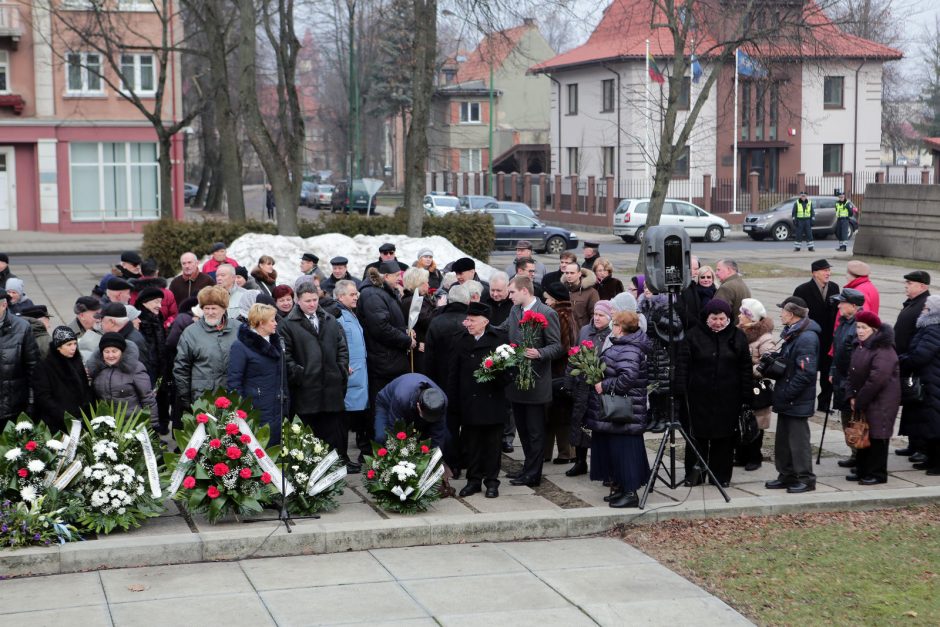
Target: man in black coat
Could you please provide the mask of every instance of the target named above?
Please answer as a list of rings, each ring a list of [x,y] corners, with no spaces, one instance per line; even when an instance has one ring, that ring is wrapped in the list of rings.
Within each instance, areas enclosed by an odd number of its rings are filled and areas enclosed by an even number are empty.
[[[461,498],[481,492],[482,485],[486,486],[486,498],[498,497],[502,431],[510,409],[505,393],[505,386],[508,381],[504,371],[488,382],[477,382],[474,373],[502,342],[502,337],[489,327],[490,306],[480,303],[470,303],[464,323],[467,332],[459,338],[453,357],[453,365],[446,388],[451,410],[461,427],[462,442],[467,460],[467,483],[460,493]]]
[[[327,295],[332,296],[337,282],[344,280],[349,280],[353,281],[358,285],[359,282],[352,277],[348,271],[348,258],[341,256],[337,256],[330,260],[332,271],[330,276],[320,282],[320,289]]]
[[[28,322],[12,314],[9,310],[10,298],[5,289],[0,289],[0,431],[4,428],[6,421],[16,419],[20,412],[26,411],[29,403],[29,393],[33,370],[39,361],[39,350]]]
[[[840,293],[839,286],[830,280],[831,266],[827,260],[821,259],[811,263],[812,279],[796,287],[792,294],[806,302],[809,309],[808,317],[819,325],[821,329],[819,340],[819,356],[818,367],[820,386],[820,392],[817,398],[819,411],[825,411],[830,405],[832,394],[832,387],[828,375],[831,364],[830,352],[832,345],[835,321],[838,314],[837,305],[831,299]]]
[[[930,295],[929,288],[931,278],[928,272],[917,270],[904,275],[906,299],[899,314],[894,328],[895,334],[895,345],[897,354],[901,355],[910,351],[910,345],[916,331],[916,323],[918,318],[923,311],[925,302]],[[915,438],[909,438],[909,445],[901,449],[896,449],[896,454],[904,456],[910,456],[916,453],[925,453],[926,442]],[[911,373],[902,371],[901,376],[909,376]]]

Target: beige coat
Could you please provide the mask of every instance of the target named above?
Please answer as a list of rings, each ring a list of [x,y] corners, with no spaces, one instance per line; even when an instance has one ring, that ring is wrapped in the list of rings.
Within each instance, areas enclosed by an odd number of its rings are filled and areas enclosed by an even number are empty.
[[[738,326],[745,334],[749,343],[749,347],[752,363],[752,370],[755,382],[763,378],[757,371],[757,365],[762,354],[773,351],[776,344],[773,334],[774,322],[769,318],[765,318],[755,323],[748,323],[743,319]],[[753,410],[760,429],[769,429],[772,410],[770,406],[759,410]]]

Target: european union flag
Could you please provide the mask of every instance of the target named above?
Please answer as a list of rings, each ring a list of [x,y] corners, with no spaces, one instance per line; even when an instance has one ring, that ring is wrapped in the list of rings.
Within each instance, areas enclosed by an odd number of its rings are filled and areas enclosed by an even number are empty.
[[[742,51],[738,51],[737,70],[742,76],[762,79],[767,77],[768,73],[766,69],[757,61]]]

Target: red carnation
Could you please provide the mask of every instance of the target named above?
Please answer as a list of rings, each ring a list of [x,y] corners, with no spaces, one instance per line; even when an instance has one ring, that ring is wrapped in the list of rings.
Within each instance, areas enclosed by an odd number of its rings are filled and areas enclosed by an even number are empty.
[[[437,288],[434,288],[432,287],[428,289],[428,294],[432,296],[438,291]]]
[[[199,423],[205,424],[209,421],[209,417],[206,413],[201,413],[196,416],[196,422]]]
[[[224,463],[220,462],[213,466],[213,473],[217,476],[222,476],[226,475],[229,471],[229,467]]]
[[[35,441],[30,440],[26,443],[24,447],[27,451],[31,452],[35,450],[37,447],[37,445]]]
[[[590,340],[585,340],[580,344],[586,348],[591,349],[595,348],[594,347],[594,343]]]
[[[569,356],[573,356],[577,354],[579,351],[579,347],[576,346],[569,349],[568,354]]]
[[[397,439],[400,440],[404,440],[407,438],[407,434],[404,432],[398,432],[396,436]]]
[[[514,343],[510,343],[510,347],[514,349],[518,347],[518,345]]]
[[[22,468],[17,471],[17,473],[21,478],[25,478],[29,475],[29,471],[25,468]]]
[[[221,443],[220,439],[216,438],[213,439],[209,441],[209,447],[213,449],[217,449],[221,447]]]
[[[240,409],[237,409],[235,413],[239,418],[243,419],[247,418],[247,413]]]
[[[239,476],[243,479],[248,479],[252,476],[252,471],[248,468],[242,468],[239,473]]]
[[[366,475],[369,480],[374,479],[376,475],[376,473],[374,470],[370,469],[369,471],[368,469],[367,475]]]
[[[215,406],[221,409],[225,409],[231,406],[231,401],[224,397],[218,397],[215,401]]]
[[[239,459],[242,454],[240,447],[231,446],[226,448],[226,456],[233,460]]]
[[[378,449],[377,454],[379,457],[383,457],[387,455],[388,453],[387,449],[383,447],[383,448]]]
[[[488,369],[493,367],[494,363],[492,359],[488,358],[484,360],[484,367]]]
[[[240,441],[243,443],[247,444],[251,442],[251,438],[248,434],[244,434],[240,436]]]
[[[195,459],[197,452],[194,448],[189,448],[185,450],[184,455],[190,460],[191,460]]]
[[[237,424],[233,423],[227,423],[225,426],[225,430],[228,435],[234,435],[239,432],[239,428]]]
[[[265,457],[265,453],[263,449],[259,448],[256,448],[254,452],[257,458],[260,459]]]
[[[426,454],[430,452],[430,450],[428,446],[426,445],[422,445],[421,448],[421,452],[424,454]]]
[[[189,489],[194,488],[196,484],[196,480],[194,476],[188,476],[184,479],[182,484],[184,488]]]
[[[269,473],[265,472],[263,472],[260,478],[262,483],[267,484],[271,483],[271,477]]]
[[[210,486],[207,491],[207,496],[210,498],[214,499],[220,496],[220,492],[216,486]]]

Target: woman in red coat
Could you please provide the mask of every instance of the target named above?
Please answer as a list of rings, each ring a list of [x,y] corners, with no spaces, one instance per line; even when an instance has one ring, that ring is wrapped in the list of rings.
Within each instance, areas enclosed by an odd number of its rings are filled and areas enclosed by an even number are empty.
[[[855,413],[862,416],[869,424],[870,447],[857,450],[857,465],[855,474],[848,475],[849,481],[858,480],[861,485],[873,485],[887,482],[887,463],[888,447],[900,405],[901,394],[898,358],[894,348],[894,335],[892,327],[881,322],[877,315],[869,311],[861,311],[856,314],[856,325],[859,342],[852,354],[848,376],[849,389],[848,393],[849,401]]]

